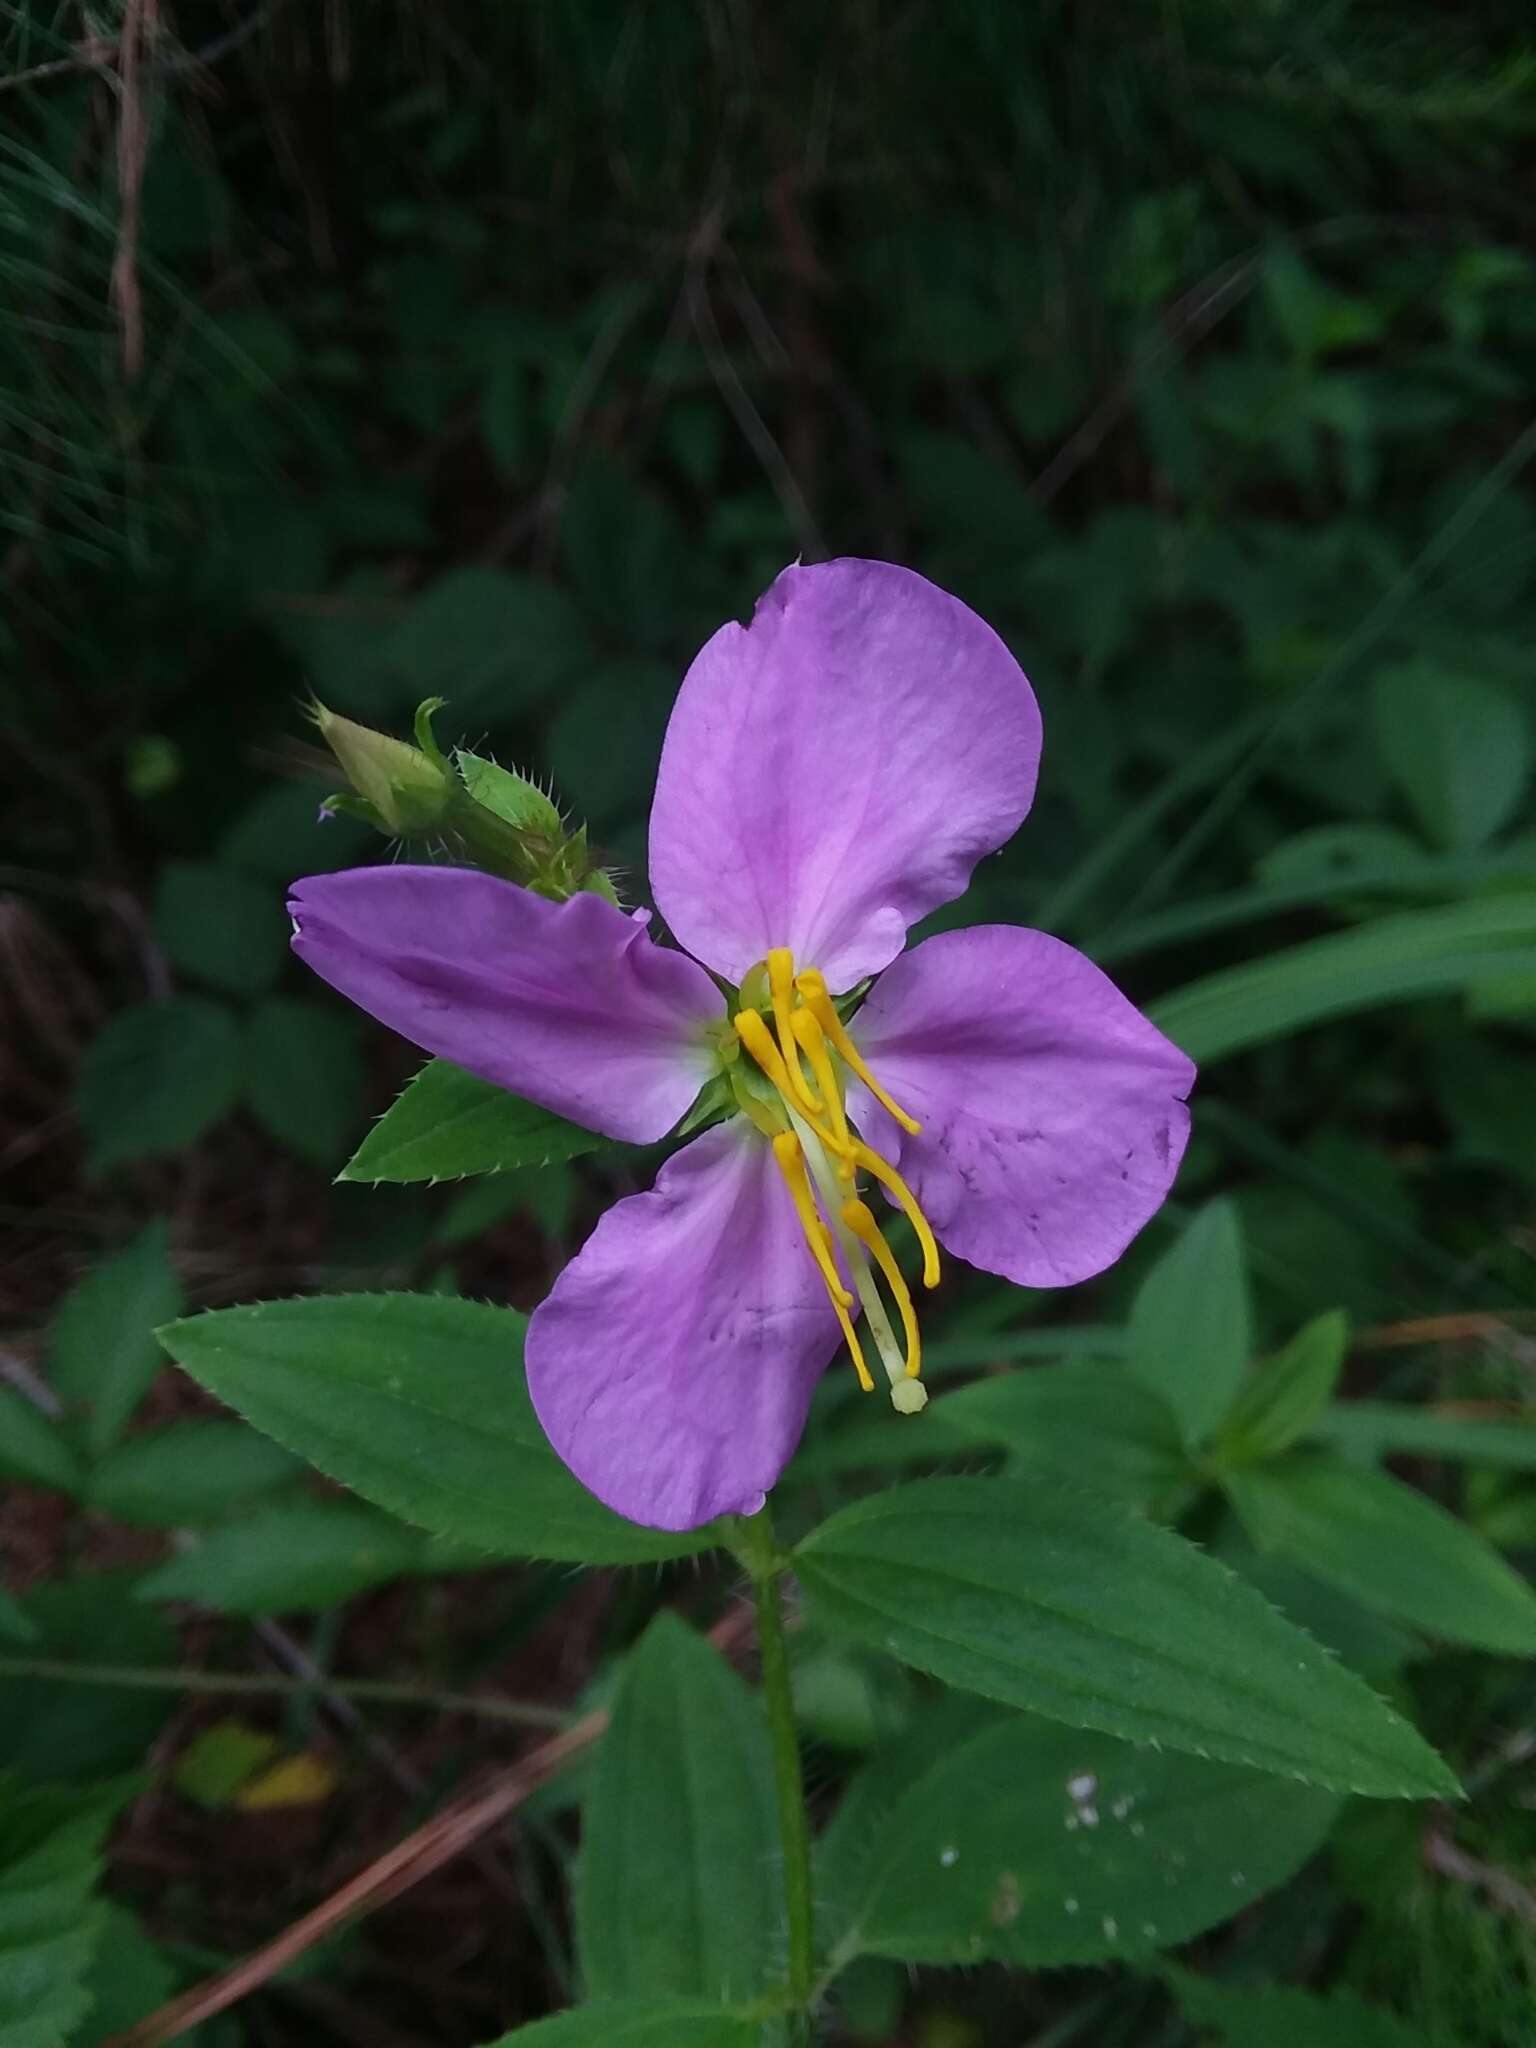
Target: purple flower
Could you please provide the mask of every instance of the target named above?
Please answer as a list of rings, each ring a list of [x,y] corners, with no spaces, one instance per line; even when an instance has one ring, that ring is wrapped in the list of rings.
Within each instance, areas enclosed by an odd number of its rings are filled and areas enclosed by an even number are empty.
[[[526,1346],[530,1393],[551,1442],[579,1479],[627,1518],[670,1530],[757,1508],[796,1447],[816,1380],[844,1342],[866,1387],[873,1353],[902,1412],[922,1407],[918,1319],[869,1201],[875,1187],[910,1217],[933,1285],[940,1242],[970,1263],[1029,1287],[1074,1284],[1109,1266],[1164,1200],[1186,1143],[1193,1067],[1082,954],[1043,933],[1001,924],[946,932],[902,953],[909,925],[964,891],[976,862],[1011,837],[1033,799],[1040,747],[1040,714],[1027,680],[999,638],[966,606],[908,570],[855,559],[785,570],[746,626],[726,624],[693,661],[671,715],[651,817],[649,869],[657,907],[686,953],[656,946],[639,920],[588,894],[557,904],[473,870],[393,866],[312,877],[294,887],[295,948],[322,977],[416,1044],[584,1125],[638,1143],[666,1136],[712,1078],[725,1077],[732,1113],[668,1159],[651,1190],[616,1203],[533,1315]]]

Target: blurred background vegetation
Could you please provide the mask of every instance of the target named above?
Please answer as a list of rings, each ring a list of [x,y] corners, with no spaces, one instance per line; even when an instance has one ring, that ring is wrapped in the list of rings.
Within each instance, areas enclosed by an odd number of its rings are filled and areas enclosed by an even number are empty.
[[[1041,799],[1020,838],[979,877],[964,914],[1043,925],[1086,947],[1141,1001],[1395,911],[1442,911],[1440,969],[1350,957],[1331,1021],[1237,1054],[1206,1077],[1172,1222],[1209,1194],[1237,1200],[1265,1343],[1335,1306],[1372,1338],[1349,1366],[1353,1390],[1519,1415],[1536,1365],[1536,951],[1497,962],[1454,919],[1531,893],[1536,529],[1536,40],[1518,0],[1441,9],[1424,0],[953,0],[768,7],[745,0],[8,1],[0,8],[0,683],[7,792],[0,827],[3,1564],[31,1654],[311,1678],[315,1668],[570,1706],[663,1598],[719,1598],[689,1576],[439,1571],[229,1423],[157,1360],[145,1331],[177,1309],[328,1287],[410,1285],[533,1304],[612,1191],[637,1185],[647,1161],[613,1157],[440,1188],[332,1184],[414,1061],[290,962],[281,894],[292,877],[384,851],[355,820],[318,821],[305,696],[396,731],[428,693],[448,699],[437,729],[552,781],[642,902],[648,795],[671,694],[693,650],[795,556],[868,553],[908,563],[966,598],[1007,636],[1043,700]],[[458,1713],[387,1711],[337,1692],[244,1700],[0,1677],[0,1763],[43,1800],[152,1760],[114,1837],[88,2042],[278,1930],[518,1738]],[[466,2043],[564,2002],[572,1975],[559,1906],[569,1789],[198,2036],[213,2043]],[[1479,1819],[1473,1871],[1435,1870],[1377,1814],[1246,1934],[1299,1983],[1336,1976],[1401,2003],[1428,2039],[1484,2048],[1536,2039],[1532,1790]],[[1210,2039],[1147,1979],[988,1972],[875,1982],[839,2023],[870,2041],[1149,2043]],[[1515,1663],[1452,1655],[1421,1682],[1420,1718],[1475,1759],[1528,1707]],[[946,1296],[950,1338],[1119,1315],[1163,1227],[1116,1274],[1064,1301],[959,1278]],[[1536,1484],[1527,1472],[1423,1460],[1406,1470],[1507,1548],[1536,1552]],[[829,1791],[886,1704],[830,1666],[806,1683]]]

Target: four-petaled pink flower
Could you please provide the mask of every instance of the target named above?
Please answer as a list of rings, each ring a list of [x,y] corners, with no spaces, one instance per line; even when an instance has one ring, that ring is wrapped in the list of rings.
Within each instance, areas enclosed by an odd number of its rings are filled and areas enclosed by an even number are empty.
[[[947,931],[903,952],[909,926],[964,891],[976,862],[1009,839],[1030,808],[1040,753],[1040,717],[1030,685],[999,637],[962,603],[898,566],[850,559],[787,569],[759,602],[750,626],[724,625],[692,663],[672,711],[650,820],[650,882],[657,907],[684,953],[652,942],[647,919],[587,893],[556,904],[485,873],[445,867],[380,866],[306,879],[294,887],[295,950],[326,980],[415,1044],[587,1127],[636,1143],[666,1136],[714,1076],[728,1075],[734,1112],[674,1153],[650,1190],[612,1206],[533,1316],[526,1345],[531,1397],[555,1450],[594,1493],[633,1521],[676,1531],[759,1506],[796,1446],[816,1381],[844,1341],[866,1386],[872,1348],[902,1411],[922,1407],[917,1326],[909,1291],[865,1197],[877,1187],[913,1221],[929,1285],[938,1276],[937,1240],[969,1263],[1031,1288],[1080,1282],[1111,1264],[1166,1197],[1186,1142],[1193,1067],[1080,952],[1040,932],[1001,924]]]

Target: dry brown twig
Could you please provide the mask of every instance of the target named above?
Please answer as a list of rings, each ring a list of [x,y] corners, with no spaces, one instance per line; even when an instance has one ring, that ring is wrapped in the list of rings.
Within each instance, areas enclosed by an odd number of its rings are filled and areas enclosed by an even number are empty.
[[[104,2043],[101,2048],[156,2048],[250,1995],[299,1956],[333,1934],[344,1922],[380,1909],[472,1846],[594,1743],[608,1724],[607,1710],[598,1709],[537,1746],[484,1789],[450,1805],[410,1834],[273,1940],[231,1968],[196,1985]],[[710,1641],[727,1656],[739,1652],[751,1629],[751,1609],[744,1604],[736,1606],[710,1632]]]

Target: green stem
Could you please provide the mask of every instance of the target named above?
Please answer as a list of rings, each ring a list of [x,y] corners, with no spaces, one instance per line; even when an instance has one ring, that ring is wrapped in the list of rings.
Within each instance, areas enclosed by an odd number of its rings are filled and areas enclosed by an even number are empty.
[[[816,1974],[810,1837],[779,1590],[784,1561],[776,1550],[767,1506],[755,1516],[741,1520],[743,1542],[739,1553],[753,1581],[761,1666],[762,1690],[771,1741],[780,1839],[788,1940],[788,1990],[795,2007],[796,2040],[809,2040],[809,2009],[815,1992]]]
[[[551,1728],[566,1727],[569,1717],[557,1710],[491,1697],[417,1689],[392,1682],[333,1678],[328,1673],[313,1679],[275,1675],[216,1673],[193,1669],[84,1664],[62,1659],[0,1655],[0,1678],[34,1679],[122,1689],[178,1691],[241,1696],[323,1696],[328,1693],[348,1699],[475,1715],[487,1719]]]

